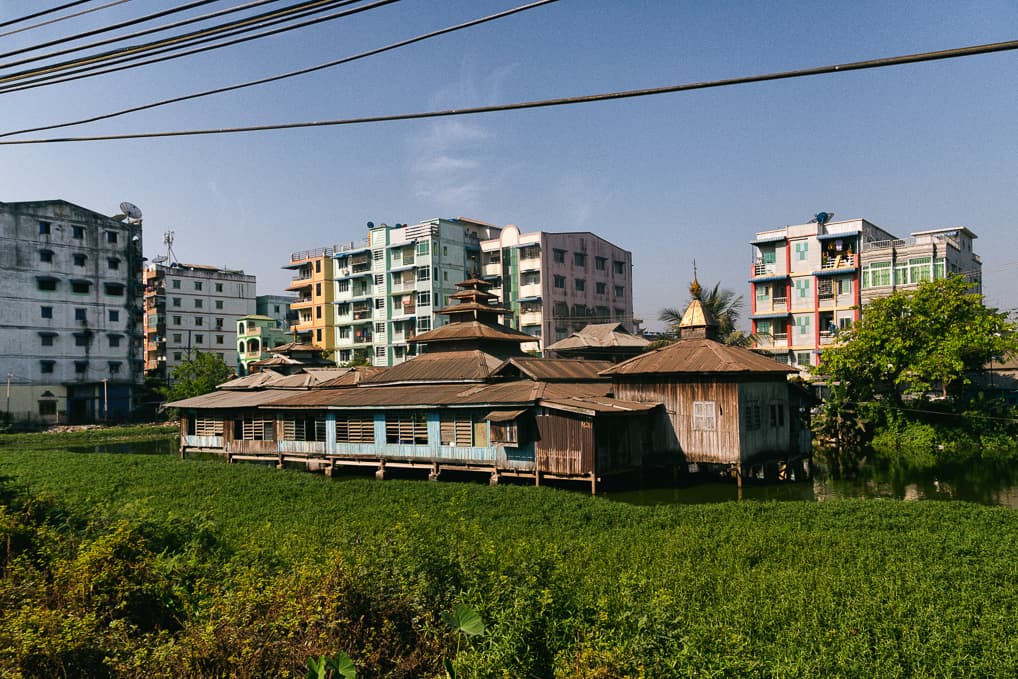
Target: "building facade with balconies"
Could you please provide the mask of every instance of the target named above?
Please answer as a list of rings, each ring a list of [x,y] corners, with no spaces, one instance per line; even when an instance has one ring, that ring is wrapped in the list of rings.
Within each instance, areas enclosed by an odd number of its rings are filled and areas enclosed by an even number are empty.
[[[240,317],[237,321],[236,339],[237,355],[237,366],[238,374],[243,375],[247,374],[251,363],[271,357],[270,349],[288,344],[291,339],[285,328],[281,327],[276,319],[270,316],[257,314]]]
[[[752,333],[757,337],[756,348],[787,364],[806,370],[817,364],[823,348],[837,342],[837,334],[858,320],[861,296],[860,275],[860,253],[867,243],[892,239],[892,235],[863,218],[821,224],[814,222],[758,232],[753,242],[750,287]]]
[[[145,269],[145,375],[169,381],[174,367],[194,358],[196,351],[218,354],[230,367],[238,364],[237,341],[237,323],[241,317],[253,314],[255,310],[256,277],[239,270],[230,270],[204,265],[174,263],[170,264],[150,263]]]
[[[291,311],[297,317],[289,329],[297,342],[315,346],[330,352],[334,346],[334,319],[333,296],[334,264],[333,256],[336,246],[319,248],[291,253],[289,264],[283,267],[294,271],[291,283],[285,290],[296,294],[290,305]]]
[[[141,306],[142,228],[141,220],[115,219],[59,199],[44,201],[0,203],[0,297],[4,309],[0,315],[0,377],[6,388],[5,412],[11,419],[47,423],[69,422],[74,423],[126,419],[133,408],[134,391],[142,379],[142,310]]]
[[[965,275],[981,292],[981,260],[972,250],[973,233],[963,226],[913,232],[908,239],[901,239],[862,218],[821,224],[815,222],[758,232],[754,241],[750,283],[752,308],[751,319],[757,348],[788,364],[807,370],[818,363],[825,348],[838,343],[838,334],[858,320],[864,304],[898,290],[914,288],[919,283],[955,274]]]
[[[492,291],[513,314],[504,323],[535,338],[534,344],[523,347],[529,351],[541,352],[545,346],[565,338],[592,323],[620,322],[631,332],[639,331],[634,324],[632,285],[632,254],[590,232],[539,232],[521,233],[516,226],[510,225],[501,230],[499,237],[482,242],[482,276],[493,283]]]

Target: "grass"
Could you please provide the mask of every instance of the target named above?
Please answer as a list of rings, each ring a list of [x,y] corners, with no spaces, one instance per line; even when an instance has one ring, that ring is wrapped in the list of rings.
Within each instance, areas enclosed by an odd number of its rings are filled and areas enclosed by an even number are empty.
[[[332,636],[329,647],[305,645],[306,656],[287,660],[298,668],[313,653],[349,652],[365,676],[396,675],[409,641],[436,653],[450,652],[432,622],[461,602],[480,610],[490,631],[455,659],[462,676],[850,676],[1012,676],[1018,673],[1018,514],[1008,509],[959,503],[864,501],[815,503],[728,503],[709,505],[638,507],[546,488],[324,477],[257,466],[140,455],[79,455],[8,445],[0,450],[0,474],[23,495],[51,497],[74,516],[101,515],[108,521],[198,524],[215,535],[222,549],[209,557],[220,573],[258,572],[285,587],[299,588],[295,574],[335,574],[337,567],[357,582],[355,594],[341,588],[347,601],[363,595],[387,611],[369,636]],[[182,639],[200,619],[211,594],[196,586]],[[283,591],[249,592],[235,579],[228,588],[230,597],[292,596]],[[372,651],[395,638],[408,643],[391,647],[388,662]],[[424,677],[439,669],[418,657]]]

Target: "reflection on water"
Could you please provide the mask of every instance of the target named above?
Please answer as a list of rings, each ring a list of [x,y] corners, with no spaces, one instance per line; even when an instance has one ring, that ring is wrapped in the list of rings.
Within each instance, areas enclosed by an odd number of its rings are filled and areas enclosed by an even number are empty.
[[[836,499],[879,499],[965,501],[1018,508],[1018,469],[1014,466],[980,464],[966,467],[957,467],[933,470],[867,469],[854,479],[833,479],[822,470],[817,470],[813,478],[799,482],[783,482],[767,484],[746,483],[742,490],[742,500],[781,501],[820,501]],[[606,497],[611,500],[643,505],[666,504],[697,504],[739,500],[739,491],[734,481],[726,482],[708,482],[676,488],[650,488],[607,493]]]

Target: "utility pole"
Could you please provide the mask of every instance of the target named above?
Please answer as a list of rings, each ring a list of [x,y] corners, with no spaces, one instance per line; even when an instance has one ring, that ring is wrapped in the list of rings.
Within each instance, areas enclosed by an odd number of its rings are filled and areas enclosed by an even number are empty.
[[[109,420],[108,413],[108,378],[103,378],[103,406],[104,420],[107,425]]]
[[[13,376],[12,372],[8,371],[6,378],[6,414],[8,421],[10,418],[10,411],[11,389],[11,383]]]

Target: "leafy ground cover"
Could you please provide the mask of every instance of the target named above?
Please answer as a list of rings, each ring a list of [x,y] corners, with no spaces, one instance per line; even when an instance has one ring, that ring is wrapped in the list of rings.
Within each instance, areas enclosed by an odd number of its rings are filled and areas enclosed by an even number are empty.
[[[1018,559],[1018,516],[1012,510],[959,503],[863,501],[636,507],[546,488],[324,477],[263,467],[142,455],[79,455],[7,445],[0,453],[0,675],[118,676],[303,676],[308,658],[347,652],[362,676],[442,676],[442,658],[451,656],[460,677],[857,676],[1014,676],[1018,671]],[[487,632],[462,644],[441,620],[462,603],[481,613]]]

